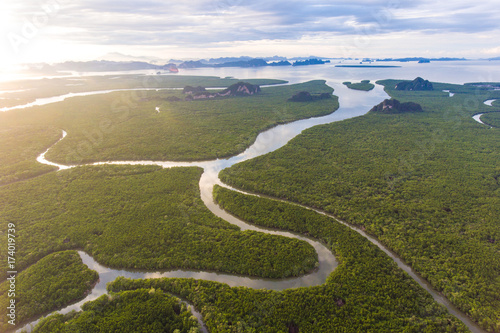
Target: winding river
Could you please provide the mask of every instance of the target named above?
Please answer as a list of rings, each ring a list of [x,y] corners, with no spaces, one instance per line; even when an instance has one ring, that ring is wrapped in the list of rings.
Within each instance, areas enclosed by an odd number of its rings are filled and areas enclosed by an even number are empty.
[[[196,166],[205,169],[199,181],[201,197],[208,209],[218,216],[238,226],[243,230],[254,230],[270,234],[286,236],[306,241],[314,247],[317,252],[320,265],[318,269],[311,273],[300,277],[277,280],[254,278],[211,272],[180,270],[161,272],[118,270],[106,267],[99,264],[90,256],[84,252],[78,251],[85,264],[99,273],[99,282],[85,299],[62,309],[58,312],[66,313],[72,310],[78,310],[83,303],[94,299],[106,293],[106,283],[112,281],[119,276],[135,279],[169,277],[205,279],[225,283],[231,286],[244,286],[252,288],[263,288],[275,290],[318,285],[324,284],[328,276],[337,266],[337,261],[331,252],[322,244],[314,240],[288,232],[264,229],[247,223],[229,214],[220,208],[213,200],[212,192],[215,184],[225,186],[218,177],[220,171],[235,164],[273,151],[283,146],[290,140],[306,129],[317,125],[329,123],[363,115],[372,107],[388,96],[378,84],[375,89],[369,92],[358,91],[349,89],[338,82],[326,82],[335,89],[335,94],[339,96],[340,109],[326,116],[301,120],[286,124],[277,126],[259,134],[254,143],[242,153],[230,158],[199,162],[132,161],[100,162],[91,165],[117,164],[132,165],[156,165],[164,168]],[[472,332],[484,332],[464,314],[453,306],[445,297],[435,290],[396,255],[375,239],[359,229],[339,220],[333,216],[326,214],[337,221],[348,226],[362,235],[382,250],[390,257],[420,285],[431,294],[437,302],[444,305],[450,312],[467,325]],[[46,160],[44,155],[50,148],[37,158],[38,162],[58,167],[61,170],[76,167],[54,163]],[[193,309],[193,313],[201,321],[201,316]],[[24,327],[30,330],[33,322]],[[62,141],[67,134],[63,130]]]
[[[490,126],[490,128],[492,128],[491,126],[483,122],[481,119],[481,116],[485,114],[483,113],[479,113],[481,114],[474,114],[472,118],[479,123],[488,126]],[[491,99],[489,100],[484,101],[484,104],[488,106],[492,106],[492,103],[498,99]]]
[[[490,106],[492,106],[492,103],[498,99],[491,99],[489,100],[484,101],[484,104]]]
[[[13,106],[5,107],[0,107],[0,112],[5,112],[14,110],[21,109],[29,108],[35,106],[41,106],[54,103],[60,102],[73,97],[78,97],[96,95],[106,94],[114,92],[141,91],[150,91],[173,90],[183,90],[183,88],[166,88],[159,87],[155,88],[138,88],[118,89],[102,90],[92,91],[73,93],[68,93],[63,95],[48,97],[39,98],[35,99],[35,101],[23,104]],[[28,90],[14,90],[10,91],[0,91],[0,94],[7,93],[27,91]],[[223,89],[222,87],[207,87],[206,90],[216,90]],[[271,85],[261,85],[261,87],[272,86],[278,86],[283,84],[275,84]],[[155,109],[159,114],[159,107]]]
[[[479,123],[484,125],[488,125],[486,124],[481,120],[481,116],[485,113],[481,113],[479,114],[475,114],[472,118]]]
[[[95,95],[105,94],[113,92],[128,91],[149,91],[172,90],[182,90],[182,88],[135,88],[131,89],[117,89],[94,91],[75,93],[68,93],[63,95],[50,97],[39,98],[32,102],[20,105],[13,106],[0,108],[0,112],[4,112],[19,109],[23,109],[35,106],[40,106],[54,103],[63,101],[69,98],[75,97]]]

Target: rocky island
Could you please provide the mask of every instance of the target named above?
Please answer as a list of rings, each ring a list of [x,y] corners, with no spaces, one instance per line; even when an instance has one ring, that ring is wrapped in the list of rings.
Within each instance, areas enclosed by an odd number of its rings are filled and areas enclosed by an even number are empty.
[[[424,112],[420,104],[412,102],[408,102],[402,103],[395,99],[386,99],[381,103],[373,107],[369,112],[373,112],[387,114],[411,113],[418,112]]]
[[[246,96],[253,95],[261,91],[260,86],[251,84],[246,82],[239,82],[219,92],[208,92],[205,88],[201,87],[197,87],[187,86],[183,89],[183,93],[187,95],[185,100],[213,99],[218,97],[239,96]]]
[[[427,80],[422,79],[421,77],[417,77],[412,81],[403,81],[396,84],[395,88],[396,90],[415,91],[427,91],[434,90],[432,83]]]

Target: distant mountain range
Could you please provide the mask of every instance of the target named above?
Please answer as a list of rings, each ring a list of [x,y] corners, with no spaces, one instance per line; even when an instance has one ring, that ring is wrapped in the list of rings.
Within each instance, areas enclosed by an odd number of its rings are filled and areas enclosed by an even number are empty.
[[[77,61],[69,61],[52,65],[46,64],[35,64],[27,65],[30,70],[42,71],[48,74],[63,71],[92,72],[146,70],[165,71],[176,72],[177,68],[186,69],[212,67],[210,68],[227,67],[242,67],[287,66],[298,66],[323,64],[331,61],[326,59],[353,60],[352,58],[333,58],[317,57],[313,56],[289,58],[278,56],[255,58],[247,56],[235,57],[225,57],[195,60],[181,60],[177,59],[163,60],[159,58],[147,57],[139,57],[115,53],[110,53],[100,58],[106,58],[106,60],[99,60],[79,62]],[[408,62],[413,61],[424,63],[435,61],[465,61],[465,58],[452,58],[448,57],[438,58],[412,57],[404,58],[386,58],[382,59],[366,58],[353,59],[362,62]],[[500,60],[500,57],[493,57],[485,60]]]
[[[240,67],[244,68],[249,67],[282,66],[323,64],[329,62],[318,59],[310,59],[302,61],[297,61],[292,63],[282,57],[276,56],[264,59],[247,57],[231,58],[220,58],[207,60],[185,61],[177,65],[175,62],[180,62],[172,60],[168,63],[164,65],[159,65],[144,61],[112,61],[108,60],[78,61],[68,61],[51,65],[47,64],[36,64],[36,68],[43,68],[44,72],[48,73],[53,72],[53,73],[66,71],[85,72],[127,71],[140,70],[170,71],[175,73],[177,68],[185,69],[210,67],[214,68],[223,67]]]
[[[245,62],[253,60],[256,60],[257,58],[247,56],[242,56],[240,57],[228,57],[212,58],[208,60],[203,59],[199,60],[201,62],[207,64],[217,64],[232,63]],[[263,60],[267,62],[272,61],[282,61],[287,60],[287,57],[274,56],[272,57],[266,57],[258,58]]]
[[[393,58],[377,59],[377,61],[389,61],[406,62],[415,61],[420,62],[441,61],[464,61],[468,59],[462,58],[449,58],[445,57],[441,58],[434,58],[414,57],[409,57],[407,58]]]
[[[301,66],[314,65],[318,65],[328,63],[330,63],[330,60],[322,61],[324,60],[318,59],[308,59],[302,61],[298,60],[293,63],[293,66]]]
[[[223,67],[240,67],[244,68],[253,67],[276,66],[291,66],[292,64],[288,61],[284,60],[273,62],[268,62],[263,59],[252,59],[248,60],[242,60],[226,62],[222,63],[208,64],[201,61],[187,61],[179,65],[179,68],[189,69],[190,68],[199,68],[212,67],[216,68]]]
[[[202,61],[187,61],[179,65],[179,68],[187,68],[222,67],[240,67],[244,68],[249,67],[279,66],[298,66],[315,65],[329,63],[330,59],[325,61],[321,59],[312,58],[308,59],[302,61],[298,60],[292,63],[287,60],[284,60],[268,62],[266,60],[258,58],[258,59],[243,60],[233,61],[221,63],[212,64],[208,64]]]
[[[307,57],[300,57],[290,58],[279,56],[265,57],[261,57],[257,58],[246,56],[241,56],[239,57],[226,57],[212,58],[207,60],[205,59],[196,60],[205,64],[221,64],[239,62],[243,62],[260,59],[269,62],[275,62],[290,61],[288,60],[295,61],[301,60],[318,59],[328,59],[324,57],[311,56]],[[178,63],[182,63],[184,61],[172,59],[170,62]]]

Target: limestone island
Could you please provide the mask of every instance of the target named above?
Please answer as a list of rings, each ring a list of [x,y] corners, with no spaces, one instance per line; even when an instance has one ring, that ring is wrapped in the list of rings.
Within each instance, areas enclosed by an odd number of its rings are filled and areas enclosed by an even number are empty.
[[[422,79],[421,77],[417,77],[412,81],[403,81],[396,84],[395,88],[396,90],[415,91],[429,91],[434,90],[432,83],[427,80]]]
[[[381,103],[373,107],[369,112],[373,112],[387,114],[413,113],[416,112],[424,112],[420,104],[412,102],[408,102],[402,103],[395,99],[386,99]]]
[[[219,97],[245,96],[253,95],[261,91],[260,86],[251,84],[246,82],[239,82],[219,92],[211,92],[207,91],[204,87],[197,87],[187,86],[183,89],[183,93],[187,95],[185,100],[213,99]]]

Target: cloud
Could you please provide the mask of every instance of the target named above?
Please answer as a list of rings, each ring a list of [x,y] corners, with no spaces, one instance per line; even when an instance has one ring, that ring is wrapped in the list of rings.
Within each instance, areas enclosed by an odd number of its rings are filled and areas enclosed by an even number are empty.
[[[183,47],[208,47],[227,42],[237,43],[263,40],[296,41],[305,38],[347,36],[387,36],[392,34],[417,33],[431,35],[453,33],[468,35],[479,33],[495,35],[499,30],[500,7],[496,5],[497,0],[487,0],[477,3],[467,0],[444,1],[426,0],[353,0],[347,1],[325,0],[290,0],[286,1],[258,0],[251,1],[237,0],[192,0],[188,2],[169,2],[157,0],[71,0],[26,0],[12,3],[8,9],[15,11],[19,21],[39,10],[43,4],[57,1],[60,9],[50,22],[50,29],[46,30],[47,37],[79,44],[106,45],[133,45],[156,46],[167,45]]]
[[[500,55],[500,46],[496,46],[496,47],[487,48],[482,50],[482,53],[486,55]]]

